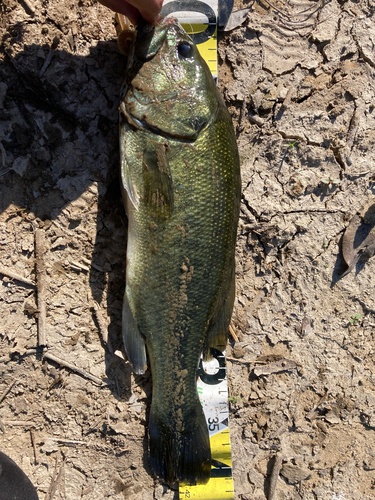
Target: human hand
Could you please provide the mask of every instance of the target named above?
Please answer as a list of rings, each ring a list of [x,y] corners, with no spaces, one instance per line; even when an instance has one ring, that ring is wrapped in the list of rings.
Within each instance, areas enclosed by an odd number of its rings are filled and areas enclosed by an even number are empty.
[[[140,14],[149,24],[156,25],[160,18],[160,12],[163,4],[163,0],[99,0],[103,5],[120,14],[124,14],[133,24],[137,25]]]

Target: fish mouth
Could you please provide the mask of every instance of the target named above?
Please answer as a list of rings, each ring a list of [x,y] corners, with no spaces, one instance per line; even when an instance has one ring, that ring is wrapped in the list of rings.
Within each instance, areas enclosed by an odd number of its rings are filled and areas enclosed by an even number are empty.
[[[192,40],[188,36],[175,18],[167,18],[160,25],[155,27],[146,23],[139,26],[132,68],[125,81],[121,92],[120,111],[130,127],[152,133],[167,139],[176,140],[189,143],[195,142],[199,136],[216,119],[219,108],[207,95],[210,88],[211,82],[207,82],[208,77],[206,73],[197,49],[193,49],[193,54],[183,52],[181,47],[186,48],[194,47]],[[154,58],[159,51],[159,56]]]

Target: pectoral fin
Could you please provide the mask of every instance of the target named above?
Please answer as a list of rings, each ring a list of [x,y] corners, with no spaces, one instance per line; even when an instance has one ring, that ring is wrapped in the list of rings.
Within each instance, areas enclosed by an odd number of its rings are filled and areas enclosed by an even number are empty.
[[[143,170],[144,190],[145,202],[151,207],[156,218],[166,218],[170,216],[173,210],[174,202],[174,196],[172,178],[168,162],[167,155],[169,147],[166,143],[156,143],[154,149],[144,152],[143,161]]]
[[[235,285],[234,272],[231,280],[229,288],[224,300],[217,309],[218,311],[217,315],[213,317],[209,325],[206,337],[204,351],[204,359],[208,359],[211,358],[210,351],[211,353],[210,347],[217,349],[222,352],[225,350],[227,341],[227,334],[231,318],[235,296]]]
[[[139,205],[139,194],[136,189],[132,179],[131,173],[130,162],[128,161],[126,147],[126,140],[125,135],[130,129],[129,125],[123,113],[120,113],[120,134],[119,132],[120,139],[120,143],[121,173],[122,187],[126,192],[131,202],[138,211]],[[120,106],[120,111],[122,109]]]
[[[146,351],[145,346],[145,342],[140,332],[133,314],[131,310],[127,296],[125,291],[123,303],[122,322],[122,332],[124,345],[126,353],[135,373],[138,374],[144,374],[147,367]]]

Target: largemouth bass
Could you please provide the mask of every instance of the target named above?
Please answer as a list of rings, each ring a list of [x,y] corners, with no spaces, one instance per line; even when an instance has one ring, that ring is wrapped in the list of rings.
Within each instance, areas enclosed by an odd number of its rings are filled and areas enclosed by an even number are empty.
[[[120,136],[121,172],[128,223],[126,282],[123,309],[123,339],[127,355],[136,373],[144,373],[147,365],[146,346],[153,379],[152,401],[149,421],[150,453],[151,464],[157,475],[170,484],[179,481],[189,484],[206,483],[210,477],[211,457],[208,430],[197,392],[197,368],[202,350],[209,356],[211,347],[224,350],[234,299],[234,254],[240,202],[240,173],[238,152],[231,119],[208,68],[191,39],[175,20],[166,20],[156,28],[146,24],[139,25],[131,59],[133,63],[123,87],[120,108]]]

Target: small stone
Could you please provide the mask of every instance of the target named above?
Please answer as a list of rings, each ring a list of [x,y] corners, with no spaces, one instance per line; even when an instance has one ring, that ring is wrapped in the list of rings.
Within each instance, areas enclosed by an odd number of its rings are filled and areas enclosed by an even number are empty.
[[[238,344],[236,344],[233,348],[232,350],[232,354],[236,359],[241,358],[245,355],[246,352],[243,347]]]
[[[305,480],[311,477],[311,471],[307,470],[308,469],[303,469],[295,465],[289,464],[284,464],[281,469],[280,473],[285,477],[290,484],[296,484],[303,480]]]
[[[340,419],[333,410],[330,410],[324,417],[325,420],[331,424],[336,424],[340,423],[341,420]]]

